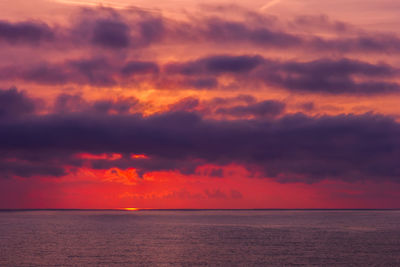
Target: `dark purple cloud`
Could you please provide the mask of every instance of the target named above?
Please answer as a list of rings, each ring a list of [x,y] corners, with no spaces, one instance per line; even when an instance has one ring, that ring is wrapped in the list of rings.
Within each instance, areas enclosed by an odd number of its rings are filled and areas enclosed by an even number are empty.
[[[217,97],[210,100],[208,104],[211,106],[228,105],[235,104],[239,103],[252,104],[257,102],[257,100],[254,96],[250,95],[242,94],[236,95],[238,96],[228,98],[224,97]]]
[[[23,92],[19,91],[15,88],[11,88],[7,90],[0,90],[0,118],[15,117],[21,117],[19,116],[30,114],[34,112],[37,104],[36,101],[30,98]]]
[[[344,59],[337,60],[323,59],[307,62],[284,62],[272,67],[276,72],[271,71],[271,67],[268,65],[263,74],[267,83],[276,85],[292,91],[315,92],[334,94],[382,94],[399,92],[400,87],[397,83],[383,80],[386,77],[395,77],[398,72],[397,69],[385,64],[373,64],[356,60]],[[366,81],[357,81],[354,77],[360,77]]]
[[[147,47],[154,43],[158,43],[162,42],[165,29],[164,28],[164,20],[157,15],[150,14],[138,9],[129,11],[129,14],[111,9],[107,8],[100,8],[96,9],[85,9],[76,17],[77,23],[72,23],[65,36],[65,41],[69,42],[75,46],[79,46],[83,47],[88,46],[100,47],[106,50],[114,51],[118,51],[130,48],[137,49]]]
[[[267,49],[301,49],[307,51],[322,53],[327,52],[348,52],[363,53],[367,52],[380,53],[390,53],[399,51],[400,39],[396,34],[384,33],[367,33],[355,30],[352,26],[342,22],[332,21],[325,17],[321,17],[299,16],[296,20],[289,22],[289,27],[303,30],[309,28],[311,24],[315,29],[322,28],[338,33],[332,38],[323,38],[306,31],[298,34],[283,27],[277,28],[267,15],[256,14],[259,19],[254,19],[254,13],[244,17],[240,20],[231,20],[225,16],[205,17],[193,21],[189,32],[183,30],[178,32],[182,33],[181,39],[210,42],[223,45],[230,44],[245,44]],[[343,33],[352,31],[352,35],[345,35]],[[188,28],[187,23],[180,27]]]
[[[250,56],[246,55],[240,56],[220,55],[216,55],[203,58],[193,61],[182,63],[170,63],[165,66],[165,69],[167,73],[187,75],[211,74],[228,73],[244,73],[248,72],[252,70],[264,62],[264,59],[260,56]]]
[[[218,81],[217,77],[204,77],[196,78],[194,77],[184,78],[182,82],[178,82],[179,86],[183,88],[190,88],[201,90],[203,90],[218,89],[219,84]],[[161,85],[162,89],[163,85]]]
[[[344,58],[344,59],[335,60],[325,59],[321,59],[308,62],[286,62],[282,64],[281,68],[287,72],[294,73],[302,75],[304,74],[308,75],[311,73],[316,76],[324,75],[324,76],[328,74],[334,76],[342,76],[354,74],[358,74],[366,76],[390,76],[397,73],[395,69],[389,65],[383,64],[373,64],[356,60],[348,59]]]
[[[76,83],[86,84],[90,84],[96,86],[106,86],[113,85],[117,82],[112,77],[116,71],[112,63],[108,60],[104,58],[92,58],[86,59],[73,60],[65,62],[61,68],[69,71],[70,79],[76,81]]]
[[[298,105],[301,109],[307,112],[309,112],[315,110],[315,103],[313,102],[304,102],[306,103],[302,103]]]
[[[147,61],[129,61],[126,63],[122,61],[110,59],[102,57],[96,57],[92,58],[87,58],[68,60],[61,62],[46,62],[30,64],[28,63],[23,66],[8,66],[1,68],[0,80],[33,82],[38,84],[53,85],[71,84],[88,85],[99,87],[105,87],[114,86],[121,82],[127,82],[129,78],[141,75],[152,74],[157,75],[159,71],[156,63]]]
[[[362,53],[369,52],[384,54],[398,52],[400,45],[400,38],[394,34],[356,32],[346,23],[330,21],[327,17],[300,16],[289,23],[289,27],[276,27],[276,20],[267,15],[254,12],[249,12],[242,8],[236,7],[245,15],[235,20],[229,18],[223,9],[215,9],[211,16],[207,13],[203,16],[191,16],[188,22],[175,21],[170,18],[163,17],[161,13],[152,13],[137,9],[126,12],[104,8],[90,9],[85,9],[75,16],[69,25],[55,27],[49,26],[45,22],[25,21],[13,23],[6,21],[0,21],[0,39],[11,44],[32,44],[37,45],[45,41],[57,44],[47,47],[53,49],[74,49],[78,48],[87,49],[98,47],[112,51],[117,51],[129,48],[139,49],[159,44],[183,44],[190,45],[201,42],[210,45],[238,45],[269,49],[288,49],[310,51],[315,53],[348,52]],[[328,29],[336,33],[336,37],[327,39],[311,33],[296,34],[290,30],[294,28],[298,29],[309,28],[311,24],[315,28]],[[342,34],[350,32],[353,34]]]
[[[311,37],[308,41],[308,47],[318,51],[325,52],[323,51],[351,52],[360,53],[373,52],[381,54],[387,54],[397,52],[399,51],[400,39],[397,35],[391,34],[365,34],[352,37],[347,37],[332,39],[328,40],[323,38],[317,37]]]
[[[138,22],[138,30],[137,37],[136,41],[138,45],[149,45],[153,43],[160,42],[162,41],[165,34],[166,34],[166,30],[164,24],[164,19],[157,16],[150,16],[148,15],[144,17]]]
[[[85,99],[83,99],[81,95],[75,94],[77,95],[64,94],[60,94],[56,99],[54,104],[53,111],[56,113],[69,113],[78,111],[82,111],[83,109],[89,105]]]
[[[130,30],[129,26],[122,22],[110,20],[98,20],[95,24],[93,29],[93,33],[92,37],[91,42],[95,45],[101,46],[106,48],[119,49],[128,47],[130,43],[130,38],[129,36]]]
[[[7,21],[0,21],[0,41],[4,41],[10,44],[29,44],[36,45],[43,41],[51,41],[55,36],[53,29],[48,26],[47,24],[40,22],[25,21],[25,22],[12,23]]]
[[[119,98],[115,100],[103,100],[95,101],[91,107],[91,111],[92,110],[98,113],[109,114],[107,113],[124,114],[129,113],[135,110],[132,109],[136,108],[139,103],[139,100],[133,97],[128,97],[130,98]]]
[[[2,68],[2,74],[0,74],[0,79],[4,80],[32,82],[34,83],[50,85],[73,84],[80,84],[82,85],[89,84],[93,86],[111,86],[116,84],[116,82],[112,75],[119,74],[118,70],[114,66],[112,62],[104,58],[92,58],[84,59],[73,60],[69,60],[59,63],[44,62],[36,64],[27,64],[23,66],[10,66]]]
[[[286,61],[278,61],[264,58],[260,56],[252,56],[244,55],[240,56],[224,55],[211,56],[192,61],[166,64],[165,69],[166,73],[191,77],[199,76],[203,79],[208,79],[217,77],[221,74],[228,74],[234,77],[239,81],[245,81],[250,82],[261,81],[267,84],[291,91],[296,92],[302,92],[336,94],[348,94],[371,95],[378,94],[395,93],[399,92],[400,86],[395,82],[387,79],[394,79],[399,73],[397,69],[387,64],[381,63],[376,64],[345,58],[337,60],[327,59],[320,59],[308,62]],[[214,89],[214,85],[208,89]]]
[[[136,85],[142,83],[153,84],[154,88],[172,90],[193,88],[201,90],[221,89],[225,88],[218,80],[221,75],[228,75],[233,78],[235,82],[250,85],[254,83],[263,84],[268,88],[275,87],[294,92],[337,94],[372,95],[392,93],[398,93],[400,88],[396,80],[399,73],[398,69],[385,63],[372,63],[351,59],[344,58],[336,60],[330,59],[320,59],[306,62],[294,61],[280,61],[264,58],[258,55],[214,55],[190,61],[167,63],[160,68],[156,62],[127,60],[127,62],[105,58],[88,58],[69,60],[59,63],[44,63],[21,66],[13,66],[3,67],[0,76],[0,80],[31,82],[50,85],[67,84],[91,85],[98,87],[106,87],[132,83]]]
[[[62,163],[60,163],[53,165],[48,161],[42,163],[38,162],[16,161],[18,162],[6,161],[0,161],[0,178],[10,178],[16,176],[26,178],[38,175],[42,176],[59,177],[65,176],[68,172],[62,167]]]
[[[339,179],[348,181],[363,180],[381,180],[398,182],[400,175],[398,160],[400,156],[400,125],[390,117],[369,113],[362,115],[346,115],[311,117],[301,114],[288,115],[275,119],[212,120],[203,118],[199,113],[178,111],[147,116],[126,114],[114,115],[96,112],[80,112],[30,116],[12,120],[0,120],[0,164],[10,166],[2,171],[4,177],[13,173],[20,176],[40,175],[39,169],[31,166],[52,166],[51,170],[44,169],[43,174],[57,176],[65,171],[64,166],[79,167],[85,160],[76,158],[77,153],[120,153],[123,158],[115,160],[86,160],[93,168],[104,169],[115,167],[123,168],[136,167],[140,175],[150,171],[176,170],[186,174],[195,173],[197,167],[206,164],[213,164],[222,166],[233,163],[244,166],[256,174],[273,178],[281,182],[314,182],[324,179]],[[131,158],[130,154],[144,154],[150,158]],[[40,159],[39,165],[32,164]],[[24,174],[17,172],[24,169]]]
[[[14,67],[7,67],[2,70],[7,75],[2,76],[6,79],[12,79],[19,80],[41,84],[64,84],[69,83],[73,80],[68,71],[68,70],[59,65],[43,62],[43,63],[36,64],[31,66],[27,66],[20,68],[18,66]]]
[[[283,113],[285,108],[285,103],[279,101],[273,100],[266,100],[264,101],[247,105],[241,105],[230,107],[216,109],[217,114],[227,115],[237,117],[245,117],[252,116],[262,118],[270,118],[275,117]]]
[[[98,100],[90,102],[84,99],[81,95],[77,94],[73,95],[67,94],[60,94],[56,99],[54,103],[53,111],[56,113],[72,113],[83,112],[91,114],[124,114],[136,111],[135,110],[140,104],[138,99],[133,97],[121,97],[114,99],[106,99]]]
[[[89,49],[92,47],[97,47],[109,50],[118,50],[128,48],[136,48],[145,47],[157,42],[161,42],[164,34],[164,20],[158,16],[146,15],[140,10],[132,11],[130,15],[123,14],[111,9],[103,8],[95,9],[84,9],[73,17],[70,21],[69,25],[57,26],[52,26],[40,21],[23,21],[14,23],[7,21],[0,21],[0,40],[15,45],[22,44],[39,45],[44,42],[54,44],[46,47],[50,49],[74,49],[78,48]]]

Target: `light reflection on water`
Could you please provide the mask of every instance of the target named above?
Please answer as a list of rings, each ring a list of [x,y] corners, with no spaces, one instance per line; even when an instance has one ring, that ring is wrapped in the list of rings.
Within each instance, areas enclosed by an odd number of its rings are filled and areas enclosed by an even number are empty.
[[[0,266],[77,266],[81,265],[128,266],[249,266],[315,265],[370,266],[375,265],[400,266],[400,212],[395,211],[227,211],[144,211],[46,211],[0,212]]]

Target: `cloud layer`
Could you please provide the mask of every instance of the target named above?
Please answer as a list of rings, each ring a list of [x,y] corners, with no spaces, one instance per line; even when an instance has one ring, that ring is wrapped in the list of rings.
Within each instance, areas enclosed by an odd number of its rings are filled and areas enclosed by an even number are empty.
[[[164,170],[177,170],[183,173],[195,173],[196,167],[206,164],[224,165],[233,164],[243,165],[259,176],[277,179],[282,182],[314,182],[324,179],[339,179],[348,181],[361,180],[385,180],[397,182],[400,174],[397,160],[400,155],[400,125],[390,117],[369,113],[361,115],[346,115],[311,117],[300,113],[273,118],[282,112],[284,105],[275,101],[268,101],[217,111],[228,113],[235,118],[254,114],[254,119],[223,120],[204,119],[199,113],[184,111],[164,112],[145,117],[141,114],[124,114],[128,108],[135,106],[137,102],[132,99],[124,101],[97,103],[85,106],[97,112],[82,111],[43,115],[20,116],[22,110],[25,114],[31,112],[30,100],[14,89],[2,91],[0,100],[7,99],[11,107],[4,112],[9,115],[0,121],[2,176],[16,175],[24,177],[38,175],[58,176],[65,174],[67,167],[78,167],[83,165],[85,160],[77,157],[78,153],[101,154],[111,154],[116,153],[122,155],[120,159],[100,159],[86,160],[94,169],[108,169],[114,167],[125,169],[131,167],[136,168],[141,173]],[[65,105],[64,96],[59,96],[58,105]],[[112,109],[118,111],[113,115],[106,112]],[[146,157],[133,157],[130,155],[146,155]]]

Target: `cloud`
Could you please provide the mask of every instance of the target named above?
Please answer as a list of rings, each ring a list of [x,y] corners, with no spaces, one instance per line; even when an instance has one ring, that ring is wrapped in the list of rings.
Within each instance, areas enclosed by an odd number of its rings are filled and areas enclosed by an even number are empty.
[[[125,114],[129,113],[139,104],[139,100],[133,97],[128,97],[130,98],[119,98],[115,100],[103,100],[95,101],[92,106],[91,109],[96,112],[98,113],[109,114],[109,113],[116,114]]]
[[[223,43],[233,43],[231,42],[249,43],[265,47],[265,48],[276,47],[290,47],[303,45],[303,39],[296,35],[268,28],[269,27],[255,25],[255,26],[242,22],[231,21],[218,18],[213,18],[211,19],[207,19],[203,22],[204,28],[199,28],[200,37],[207,41]]]
[[[84,99],[81,95],[77,94],[73,95],[67,94],[60,94],[56,99],[54,103],[53,110],[56,113],[72,113],[85,112],[91,114],[125,114],[133,112],[138,108],[140,104],[138,99],[134,97],[119,97],[112,99],[102,99],[90,102]]]
[[[0,75],[0,79],[4,80],[32,82],[39,84],[51,85],[72,84],[89,84],[95,86],[111,86],[117,84],[113,76],[113,75],[118,72],[110,61],[104,58],[92,58],[86,59],[81,59],[68,60],[58,63],[44,62],[32,64],[27,63],[23,66],[7,66],[2,68],[2,75]]]
[[[185,98],[180,100],[173,104],[169,105],[169,111],[193,111],[198,107],[200,102],[197,98],[191,97],[187,97]]]
[[[7,162],[0,161],[0,167],[1,171],[0,174],[2,178],[8,178],[17,176],[20,177],[27,178],[38,175],[42,176],[59,177],[66,175],[67,171],[63,168],[61,164],[52,165],[48,164],[51,162],[37,163],[39,162],[15,162],[5,161]]]
[[[151,73],[156,74],[159,72],[159,68],[157,64],[153,62],[145,61],[128,61],[122,69],[122,74],[127,76],[131,75],[140,74]]]
[[[205,78],[191,78],[185,79],[181,82],[180,86],[184,87],[193,88],[201,90],[217,89],[219,84],[217,79],[214,77],[209,77]]]
[[[228,115],[236,117],[243,117],[252,116],[261,118],[265,117],[269,118],[277,116],[282,114],[285,108],[285,103],[280,102],[275,100],[266,100],[261,102],[253,104],[246,105],[242,105],[226,108],[220,108],[216,110],[216,114]]]
[[[29,21],[13,23],[6,21],[0,21],[0,41],[3,41],[13,45],[20,44],[27,44],[36,45],[44,41],[51,41],[54,39],[55,35],[53,31],[47,24],[40,22],[35,22]]]
[[[307,112],[309,112],[315,110],[315,103],[313,102],[304,102],[306,103],[301,103],[297,106],[299,107],[303,110]]]
[[[112,102],[101,108],[102,112],[84,111],[69,113],[59,113],[44,115],[32,115],[25,119],[0,121],[0,129],[1,165],[10,167],[2,169],[3,177],[12,174],[25,177],[43,174],[57,176],[66,172],[66,168],[74,168],[84,165],[97,169],[124,168],[136,168],[139,176],[151,171],[179,171],[185,174],[194,174],[199,166],[210,164],[217,166],[223,166],[234,163],[245,167],[255,175],[272,178],[280,182],[297,182],[310,183],[326,179],[336,179],[348,181],[366,180],[399,182],[400,173],[397,160],[400,155],[400,126],[393,118],[370,113],[359,115],[346,115],[311,117],[300,113],[267,120],[263,118],[230,120],[219,120],[205,119],[198,112],[179,111],[159,113],[149,116],[125,113],[126,109],[119,110],[120,102]],[[75,157],[80,153],[98,154],[107,153],[119,153],[121,157],[113,160],[103,159],[85,159]],[[132,158],[131,154],[139,154],[148,156],[143,158]],[[41,168],[50,165],[51,169]],[[117,112],[108,112],[111,108]],[[24,174],[17,171],[24,170]]]
[[[105,50],[116,51],[124,50],[128,48],[142,49],[155,45],[182,45],[189,46],[201,43],[209,47],[214,46],[219,47],[229,45],[244,47],[248,46],[259,49],[290,49],[294,51],[301,50],[316,53],[330,53],[334,52],[347,53],[369,53],[385,54],[399,51],[400,38],[396,34],[364,32],[355,30],[352,26],[342,22],[332,21],[325,17],[300,16],[288,23],[264,14],[237,7],[222,7],[205,10],[213,13],[202,15],[190,14],[185,22],[166,17],[160,12],[150,12],[136,8],[128,11],[103,8],[83,9],[70,20],[68,24],[61,26],[50,26],[43,22],[37,21],[23,21],[14,23],[6,21],[0,22],[0,39],[9,44],[29,44],[37,46],[43,43],[52,43],[47,49],[82,49],[101,48]],[[321,37],[315,30],[323,29],[334,33],[333,37],[329,38]],[[312,30],[304,32],[305,28]]]
[[[31,114],[35,111],[36,107],[36,101],[27,96],[24,92],[16,90],[18,89],[14,87],[7,90],[0,90],[0,120],[9,117],[19,117],[24,115]]]
[[[185,75],[192,75],[204,73],[211,73],[215,74],[222,73],[245,73],[250,71],[255,68],[263,62],[263,58],[259,56],[246,56],[248,55],[241,56],[218,55],[202,58],[194,61],[183,63],[170,63],[165,66],[167,73],[177,73]]]
[[[293,28],[297,30],[306,30],[311,31],[315,30],[324,32],[340,34],[342,36],[346,34],[360,34],[361,30],[350,24],[342,21],[336,21],[329,18],[328,16],[324,15],[311,16],[309,15],[301,15],[296,17],[291,21],[288,22],[289,27]]]
[[[378,94],[395,93],[399,91],[399,85],[395,82],[383,80],[386,77],[395,77],[398,71],[394,68],[386,64],[372,64],[356,60],[344,59],[337,60],[323,59],[307,62],[286,62],[270,65],[259,75],[265,75],[265,81],[270,84],[274,84],[291,91],[316,92],[334,94]]]
[[[63,37],[67,43],[80,47],[91,46],[102,48],[106,50],[117,51],[129,48],[142,48],[161,41],[164,33],[164,20],[155,14],[151,14],[145,11],[138,9],[133,9],[128,12],[119,11],[109,8],[95,8],[93,9],[84,9],[76,15],[76,22],[71,23],[70,27],[66,29],[67,34]]]
[[[82,97],[81,95],[72,95],[63,93],[58,96],[55,101],[54,106],[54,112],[58,113],[65,112],[71,112],[82,111],[88,104]]]
[[[227,74],[239,81],[250,83],[258,81],[263,82],[268,86],[275,86],[289,91],[298,92],[320,93],[333,94],[348,94],[369,95],[393,93],[399,92],[400,86],[393,80],[399,73],[396,68],[387,64],[381,63],[374,64],[357,60],[344,58],[336,60],[328,59],[320,59],[306,62],[290,61],[279,61],[256,56],[243,55],[239,56],[229,55],[220,55],[218,56],[209,56],[192,61],[166,64],[165,69],[166,73],[191,77],[202,77],[202,79],[218,78],[221,74]],[[208,89],[216,88],[214,85]]]
[[[129,46],[130,41],[129,36],[129,26],[123,23],[110,20],[100,20],[96,22],[93,31],[93,35],[91,41],[93,44],[109,48],[117,49],[121,48],[125,48]]]
[[[190,88],[201,90],[216,90],[230,87],[220,82],[221,77],[230,77],[232,83],[249,86],[255,84],[264,89],[277,88],[300,93],[306,92],[311,93],[368,95],[399,93],[399,84],[395,81],[399,73],[397,68],[385,63],[371,63],[353,59],[344,58],[335,60],[323,58],[311,61],[296,61],[292,60],[282,61],[265,58],[259,55],[230,55],[224,54],[201,57],[195,60],[165,63],[162,67],[158,62],[150,61],[129,60],[125,61],[102,57],[75,59],[57,63],[44,62],[36,64],[27,63],[23,66],[6,66],[1,69],[0,80],[7,81],[19,81],[50,85],[61,85],[66,84],[89,85],[99,87],[109,87],[121,85],[152,85],[155,89],[172,90],[180,90]]]
[[[128,12],[119,11],[109,8],[86,8],[75,14],[65,25],[52,26],[39,20],[31,21],[22,21],[18,22],[0,21],[0,42],[3,41],[8,44],[17,45],[32,45],[36,47],[45,43],[47,49],[63,49],[74,50],[78,48],[82,49],[99,48],[107,50],[118,50],[130,47],[135,48],[145,47],[151,45],[152,43],[161,41],[164,33],[164,21],[157,15],[153,15],[139,9]]]

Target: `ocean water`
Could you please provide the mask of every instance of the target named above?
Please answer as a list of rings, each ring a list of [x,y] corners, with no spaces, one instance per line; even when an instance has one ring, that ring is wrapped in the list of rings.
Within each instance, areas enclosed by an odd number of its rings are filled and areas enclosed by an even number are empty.
[[[0,266],[292,266],[400,266],[400,211],[362,211],[358,210],[310,211],[299,210],[295,211],[243,210],[234,211],[222,210],[205,210],[201,211],[12,211],[0,211]]]

